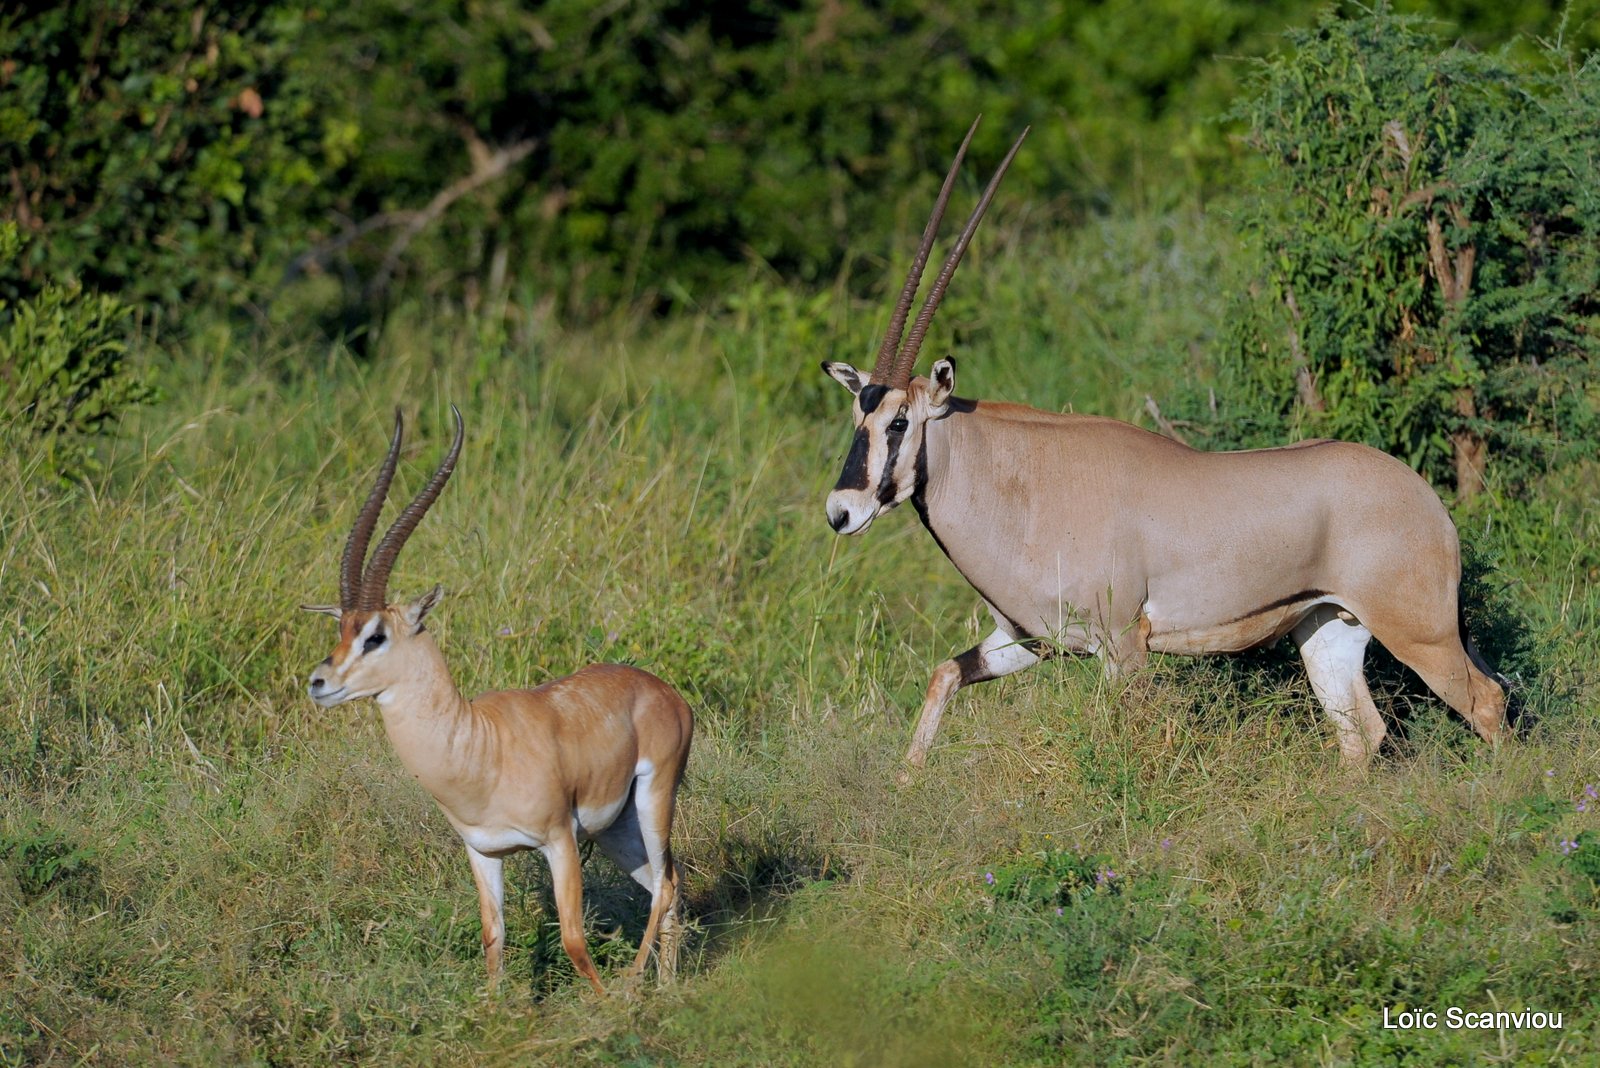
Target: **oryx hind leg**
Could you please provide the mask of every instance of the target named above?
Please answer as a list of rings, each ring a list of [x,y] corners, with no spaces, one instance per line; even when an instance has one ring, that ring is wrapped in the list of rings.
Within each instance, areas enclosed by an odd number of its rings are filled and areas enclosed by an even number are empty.
[[[1373,701],[1364,676],[1364,654],[1373,632],[1335,605],[1318,605],[1292,629],[1292,636],[1299,648],[1314,692],[1335,726],[1342,757],[1346,765],[1365,766],[1377,752],[1386,733],[1386,726]]]
[[[1466,720],[1483,739],[1493,745],[1501,741],[1505,732],[1506,691],[1484,670],[1487,665],[1471,646],[1457,626],[1451,626],[1432,641],[1390,639],[1380,630],[1378,637],[1394,656],[1417,673],[1432,690]]]
[[[1020,639],[1001,625],[977,645],[936,667],[932,675],[916,729],[905,759],[912,767],[921,767],[937,733],[944,709],[957,690],[965,686],[1005,676],[1030,667],[1041,659],[1028,646],[1026,639]]]

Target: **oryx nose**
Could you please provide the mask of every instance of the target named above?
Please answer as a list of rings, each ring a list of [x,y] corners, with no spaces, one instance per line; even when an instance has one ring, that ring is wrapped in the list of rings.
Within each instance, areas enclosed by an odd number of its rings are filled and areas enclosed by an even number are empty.
[[[842,508],[837,510],[830,509],[828,515],[828,520],[831,528],[836,532],[840,531],[848,522],[849,518],[848,511]]]
[[[309,683],[309,691],[314,696],[326,689],[327,684],[325,679],[319,673],[315,672],[310,676]]]

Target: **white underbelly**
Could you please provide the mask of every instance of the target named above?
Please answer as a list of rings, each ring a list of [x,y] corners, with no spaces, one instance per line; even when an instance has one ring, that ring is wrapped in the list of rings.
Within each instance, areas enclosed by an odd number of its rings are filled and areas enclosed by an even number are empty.
[[[1151,601],[1146,608],[1149,627],[1148,647],[1155,652],[1194,655],[1240,652],[1275,640],[1285,634],[1316,605],[1333,602],[1331,596],[1321,595],[1288,604],[1278,605],[1234,618],[1210,619],[1203,613],[1169,613]]]
[[[527,849],[542,849],[545,843],[541,838],[520,829],[509,827],[457,827],[458,831],[466,844],[474,850],[485,855],[492,856]]]
[[[463,825],[456,823],[456,828],[464,842],[477,852],[492,856],[528,849],[542,849],[549,843],[543,835],[519,827],[503,825]],[[606,830],[616,821],[629,799],[629,794],[625,791],[619,798],[603,805],[577,807],[571,813],[571,824],[574,835],[580,842]]]

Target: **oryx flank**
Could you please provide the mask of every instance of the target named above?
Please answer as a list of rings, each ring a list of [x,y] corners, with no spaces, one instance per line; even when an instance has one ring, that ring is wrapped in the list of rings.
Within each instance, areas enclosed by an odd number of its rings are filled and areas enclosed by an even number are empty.
[[[906,760],[923,764],[947,703],[959,688],[1026,669],[1049,647],[1098,654],[1110,674],[1142,666],[1150,650],[1191,655],[1242,651],[1291,634],[1300,649],[1313,689],[1335,726],[1344,761],[1361,766],[1376,752],[1387,730],[1364,681],[1363,652],[1374,636],[1491,743],[1504,732],[1505,694],[1459,625],[1459,539],[1450,517],[1429,485],[1405,464],[1367,445],[1310,440],[1276,449],[1209,454],[1117,420],[956,397],[953,360],[939,359],[927,378],[911,376],[923,336],[947,285],[1022,137],[997,170],[948,257],[902,348],[900,335],[969,140],[970,130],[944,183],[870,376],[844,363],[824,362],[824,370],[853,393],[854,440],[826,507],[829,524],[839,534],[861,534],[881,512],[909,499],[939,547],[986,602],[996,627],[984,640],[934,670]]]
[[[506,855],[531,848],[542,852],[551,868],[563,947],[579,973],[603,993],[583,932],[580,841],[593,838],[608,857],[652,893],[652,908],[630,974],[640,973],[659,930],[658,969],[663,981],[675,972],[677,875],[669,842],[676,794],[689,754],[692,711],[670,686],[644,671],[620,665],[594,665],[536,688],[487,692],[469,701],[459,691],[423,618],[441,599],[438,586],[411,604],[386,604],[387,580],[395,558],[450,476],[462,448],[464,427],[455,407],[455,441],[434,475],[394,522],[363,569],[363,559],[400,456],[403,427],[398,409],[391,447],[343,549],[339,606],[303,606],[339,618],[340,642],[310,676],[308,693],[323,708],[366,697],[376,698],[388,737],[404,765],[426,787],[463,840],[479,893],[483,941],[491,988],[501,973],[504,938],[502,861]]]

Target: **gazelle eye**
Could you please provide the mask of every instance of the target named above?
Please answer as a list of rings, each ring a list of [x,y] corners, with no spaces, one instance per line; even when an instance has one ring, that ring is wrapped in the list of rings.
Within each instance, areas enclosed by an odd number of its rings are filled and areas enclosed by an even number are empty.
[[[892,420],[888,427],[889,432],[898,434],[903,433],[908,429],[909,424],[907,418],[900,416]]]
[[[363,652],[369,652],[381,646],[385,640],[385,634],[381,631],[377,631],[364,640],[363,647]]]

